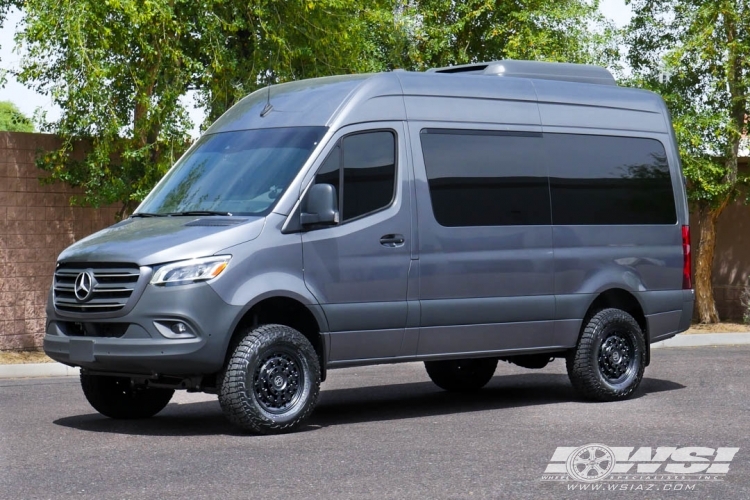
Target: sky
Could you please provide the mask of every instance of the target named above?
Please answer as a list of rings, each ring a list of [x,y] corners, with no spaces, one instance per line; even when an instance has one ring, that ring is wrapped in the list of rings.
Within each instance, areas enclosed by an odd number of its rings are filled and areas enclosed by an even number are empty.
[[[12,76],[8,75],[7,83],[0,91],[0,101],[13,101],[25,115],[30,117],[34,115],[35,111],[39,108],[47,112],[47,119],[54,122],[60,115],[60,109],[54,106],[50,97],[38,93],[18,83]],[[17,25],[21,18],[21,14],[18,10],[14,10],[9,13],[0,31],[0,67],[7,69],[16,68],[20,59],[20,55],[14,51],[15,44],[13,40]],[[625,0],[601,0],[600,9],[604,15],[614,21],[617,26],[621,27],[628,23],[632,15],[630,7],[625,4]],[[192,95],[188,95],[182,99],[194,124],[192,134],[196,138],[199,134],[198,128],[205,115],[204,110],[195,108]]]

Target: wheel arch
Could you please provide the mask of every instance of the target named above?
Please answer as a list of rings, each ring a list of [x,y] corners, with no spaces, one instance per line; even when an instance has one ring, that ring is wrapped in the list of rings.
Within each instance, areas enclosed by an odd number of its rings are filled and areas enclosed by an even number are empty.
[[[643,307],[638,298],[630,292],[622,288],[610,288],[599,293],[590,304],[583,319],[579,334],[579,340],[589,320],[598,312],[604,309],[611,308],[619,309],[629,314],[635,319],[644,335],[644,341],[646,348],[646,367],[650,362],[650,346],[648,324]]]
[[[281,292],[270,292],[258,298],[246,306],[236,320],[234,327],[225,347],[225,353],[224,366],[234,350],[241,340],[243,332],[250,328],[265,324],[281,324],[293,328],[301,333],[309,340],[318,355],[321,369],[321,380],[325,380],[328,355],[328,345],[327,338],[323,332],[327,331],[327,322],[321,308],[316,305],[303,303],[304,298],[292,294]]]

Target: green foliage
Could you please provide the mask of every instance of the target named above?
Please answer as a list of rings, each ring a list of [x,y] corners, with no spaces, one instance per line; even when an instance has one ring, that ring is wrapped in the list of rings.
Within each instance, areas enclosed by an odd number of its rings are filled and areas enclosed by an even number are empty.
[[[206,55],[203,59],[204,71],[197,84],[200,91],[201,102],[209,111],[209,121],[213,121],[237,101],[249,93],[266,85],[307,78],[349,73],[379,71],[385,68],[384,60],[392,39],[381,32],[394,29],[386,25],[392,20],[391,2],[380,0],[365,2],[349,0],[289,0],[285,1],[261,0],[248,2],[240,1],[224,1],[204,2],[205,14],[201,16],[201,52]]]
[[[7,101],[0,101],[0,131],[23,132],[35,132],[34,126],[31,120],[18,110],[17,106],[11,102]]]
[[[409,54],[412,69],[422,70],[431,67],[453,65],[507,58],[554,61],[609,64],[618,59],[615,29],[598,13],[598,1],[566,0],[551,2],[543,0],[531,0],[523,2],[499,2],[488,0],[469,0],[461,2],[450,0],[415,0],[404,13],[411,16],[414,42]]]
[[[20,8],[20,4],[24,1],[22,0],[0,0],[0,29],[4,26],[7,14],[11,9],[16,8]],[[0,68],[0,88],[4,86],[7,82],[7,76],[8,72],[5,68]]]
[[[475,0],[457,2],[450,0],[377,1],[329,0],[309,1],[294,0],[285,2],[261,1],[247,5],[236,2],[224,3],[206,18],[206,33],[211,33],[211,46],[220,47],[206,63],[207,70],[200,85],[202,102],[209,110],[210,122],[240,98],[267,84],[313,77],[346,73],[383,71],[398,68],[421,71],[427,68],[506,58],[611,64],[619,58],[615,30],[598,14],[598,1],[579,0],[510,2]]]
[[[629,50],[629,61],[634,71],[634,83],[656,91],[664,97],[671,112],[680,147],[690,200],[708,208],[720,206],[737,194],[738,187],[747,180],[738,172],[736,160],[742,135],[747,133],[746,115],[750,104],[750,7],[746,0],[631,0],[634,16],[626,37]]]
[[[123,203],[123,210],[129,209],[146,194],[188,144],[189,122],[185,111],[178,101],[201,68],[190,43],[194,36],[196,11],[192,2],[175,1],[105,0],[28,0],[24,3],[25,27],[17,39],[27,50],[18,79],[43,93],[50,94],[54,102],[62,108],[62,118],[48,128],[63,138],[63,147],[39,159],[38,166],[52,172],[52,177],[83,188],[83,196],[73,201],[96,206],[118,202]],[[72,156],[74,143],[80,139],[88,139],[88,154]]]

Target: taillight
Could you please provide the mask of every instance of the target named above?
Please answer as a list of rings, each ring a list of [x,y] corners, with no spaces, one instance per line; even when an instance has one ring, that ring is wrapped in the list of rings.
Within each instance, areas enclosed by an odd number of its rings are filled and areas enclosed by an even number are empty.
[[[692,289],[691,257],[690,234],[690,228],[686,225],[682,225],[682,237],[683,259],[683,280],[682,289]]]

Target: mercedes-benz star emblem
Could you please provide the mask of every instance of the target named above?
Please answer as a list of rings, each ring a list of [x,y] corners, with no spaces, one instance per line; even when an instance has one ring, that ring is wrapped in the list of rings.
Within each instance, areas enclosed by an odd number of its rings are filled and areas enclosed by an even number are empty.
[[[78,274],[74,283],[74,294],[79,301],[83,302],[89,299],[93,291],[95,281],[91,272],[87,271]]]

